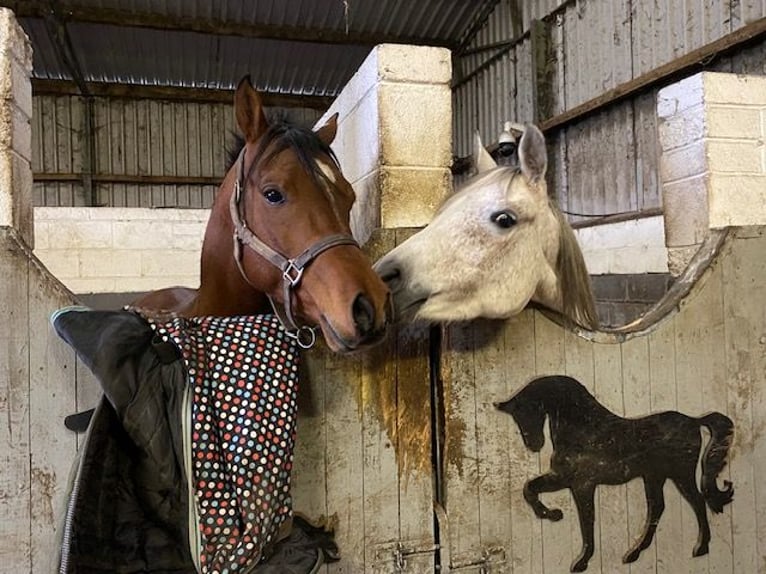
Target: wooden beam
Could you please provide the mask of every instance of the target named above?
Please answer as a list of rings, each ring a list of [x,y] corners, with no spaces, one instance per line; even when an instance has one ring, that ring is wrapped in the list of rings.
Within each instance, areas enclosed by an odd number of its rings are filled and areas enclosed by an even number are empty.
[[[224,176],[186,176],[162,175],[116,174],[91,174],[92,183],[111,184],[169,185],[211,185],[220,186]],[[73,183],[82,181],[83,175],[79,173],[34,173],[32,182],[39,183]]]
[[[766,18],[761,18],[708,44],[686,54],[601,94],[598,96],[564,112],[541,122],[540,127],[544,131],[560,128],[637,93],[659,85],[667,83],[677,76],[688,73],[697,66],[704,66],[711,58],[721,55],[738,47],[766,35]]]
[[[180,17],[161,12],[144,12],[103,7],[91,5],[78,5],[72,1],[62,8],[62,15],[68,24],[72,22],[143,28],[168,31],[189,31],[215,35],[328,44],[374,46],[381,43],[397,43],[451,47],[451,43],[445,39],[402,36],[388,34],[326,29],[277,26],[203,18]],[[45,2],[38,0],[0,0],[0,6],[12,9],[18,18],[44,18],[50,11]]]
[[[234,90],[194,88],[171,86],[159,86],[94,82],[86,82],[87,88],[90,94],[95,97],[165,100],[206,103],[233,103]],[[280,94],[266,92],[261,94],[265,106],[293,108],[300,107],[325,111],[335,99],[333,97]],[[41,79],[32,78],[33,95],[81,95],[74,81]]]
[[[595,216],[587,215],[587,217],[592,217],[592,219],[582,220],[575,222],[570,222],[570,226],[574,229],[578,229],[635,220],[652,217],[660,216],[664,213],[662,207],[656,207],[633,211],[629,211],[613,214],[608,214],[601,216]],[[566,210],[562,213],[569,214]],[[579,214],[570,214],[576,216]]]

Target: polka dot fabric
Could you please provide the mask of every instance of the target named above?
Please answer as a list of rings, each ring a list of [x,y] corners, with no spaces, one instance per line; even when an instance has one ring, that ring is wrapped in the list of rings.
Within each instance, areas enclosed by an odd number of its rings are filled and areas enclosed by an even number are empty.
[[[261,559],[263,549],[276,535],[281,525],[291,514],[290,482],[295,434],[298,350],[272,314],[252,317],[207,317],[186,319],[178,318],[168,323],[151,325],[162,339],[176,344],[183,356],[192,388],[192,480],[194,485],[201,541],[199,561],[203,572],[226,574],[247,571]]]

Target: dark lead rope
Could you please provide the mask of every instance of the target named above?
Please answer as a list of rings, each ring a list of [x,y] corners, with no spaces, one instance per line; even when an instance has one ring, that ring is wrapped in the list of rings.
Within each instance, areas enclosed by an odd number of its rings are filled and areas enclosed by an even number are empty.
[[[230,211],[234,228],[233,255],[238,268],[243,278],[249,285],[253,286],[245,272],[242,260],[242,245],[247,246],[280,270],[283,277],[283,308],[270,295],[265,294],[289,337],[293,338],[300,347],[307,349],[313,346],[316,340],[315,326],[299,325],[293,313],[292,291],[297,289],[301,281],[305,268],[324,251],[340,245],[351,245],[359,247],[358,243],[351,236],[344,234],[334,234],[320,240],[303,251],[297,257],[289,259],[264,243],[248,228],[243,216],[240,212],[240,201],[243,195],[245,181],[244,172],[245,146],[238,157],[239,173],[230,202]]]

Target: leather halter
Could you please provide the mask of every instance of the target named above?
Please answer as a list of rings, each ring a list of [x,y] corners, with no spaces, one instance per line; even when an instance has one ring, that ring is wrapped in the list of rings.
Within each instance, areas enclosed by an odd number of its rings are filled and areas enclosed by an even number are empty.
[[[340,245],[351,245],[359,247],[358,243],[348,234],[334,234],[321,239],[307,248],[294,258],[287,258],[263,242],[248,227],[239,205],[245,188],[245,149],[244,146],[238,158],[239,170],[234,190],[230,200],[230,212],[234,227],[233,242],[233,255],[238,268],[243,278],[249,285],[253,286],[245,272],[242,261],[242,245],[247,246],[282,272],[284,306],[280,307],[269,294],[265,294],[289,337],[294,338],[299,346],[305,349],[312,347],[316,340],[315,328],[304,325],[299,325],[293,313],[292,296],[300,284],[305,268],[324,251]]]

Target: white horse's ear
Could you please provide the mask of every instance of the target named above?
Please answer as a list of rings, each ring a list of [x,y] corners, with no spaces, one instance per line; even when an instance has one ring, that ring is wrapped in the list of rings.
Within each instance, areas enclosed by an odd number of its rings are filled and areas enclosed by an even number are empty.
[[[518,149],[518,153],[521,170],[525,177],[530,181],[537,181],[544,178],[547,167],[547,151],[544,137],[541,131],[533,124],[526,124]]]
[[[474,151],[473,155],[474,163],[478,173],[484,172],[498,166],[495,161],[487,151],[483,144],[478,130],[476,130],[474,134]]]

